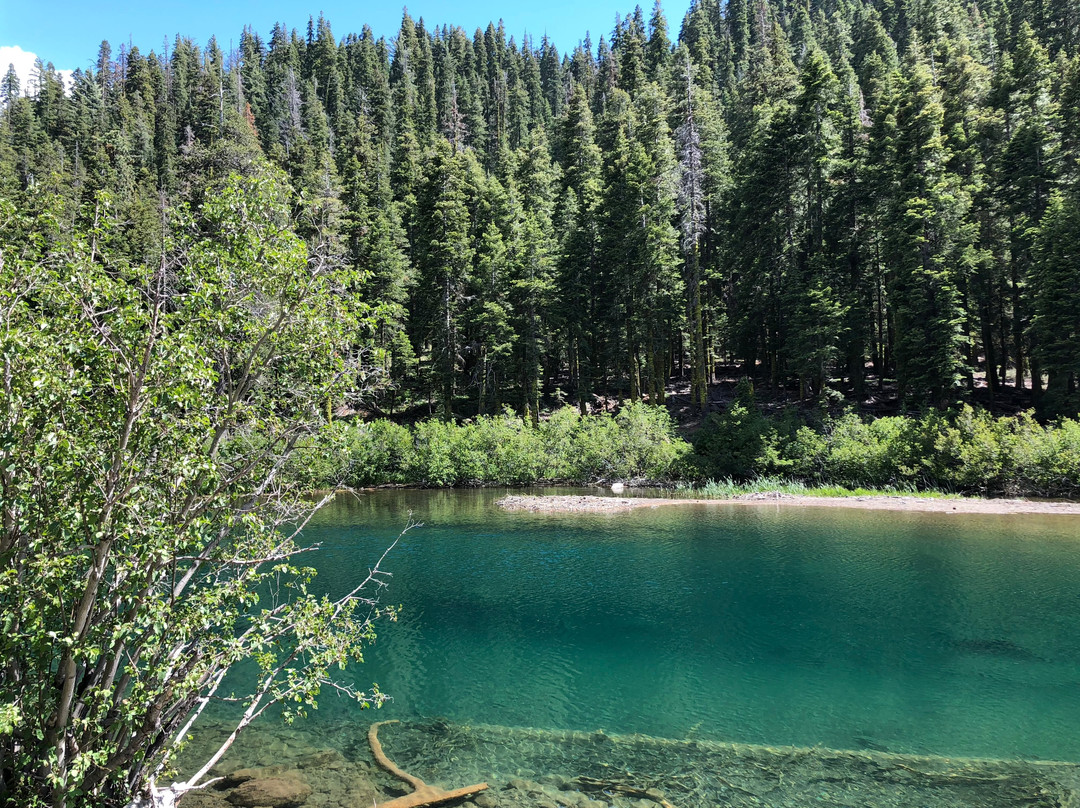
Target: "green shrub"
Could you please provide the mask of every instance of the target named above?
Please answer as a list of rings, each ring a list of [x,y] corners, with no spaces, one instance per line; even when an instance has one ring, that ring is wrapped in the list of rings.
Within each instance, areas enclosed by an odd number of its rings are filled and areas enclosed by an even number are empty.
[[[891,416],[865,421],[853,413],[825,419],[819,428],[791,423],[790,419],[770,420],[759,412],[749,397],[739,396],[725,413],[711,415],[696,438],[693,477],[700,479],[756,480],[771,475],[811,485],[839,485],[850,489],[941,490],[983,495],[1019,495],[1056,497],[1080,495],[1080,423],[1067,419],[1048,426],[1039,425],[1031,412],[1000,418],[966,405],[952,414],[933,411],[917,417]]]
[[[544,460],[543,479],[553,481],[577,481],[581,479],[578,462],[578,444],[582,427],[582,417],[577,409],[571,406],[565,406],[551,413],[550,417],[540,422],[536,430]]]
[[[464,429],[464,440],[468,442],[470,450],[469,457],[473,464],[471,471],[473,475],[469,482],[482,484],[518,485],[544,480],[547,471],[543,443],[539,434],[521,418],[508,411],[501,416],[481,417],[473,424]]]
[[[289,468],[294,480],[315,489],[342,483],[358,487],[394,483],[439,487],[469,485],[521,485],[540,482],[569,482],[582,483],[619,479],[666,481],[680,474],[691,448],[675,435],[673,422],[665,409],[632,403],[615,416],[607,415],[581,417],[573,407],[561,408],[535,428],[509,410],[498,416],[481,416],[468,423],[458,424],[432,419],[407,428],[385,420],[351,426],[337,426],[300,455],[308,459]]]
[[[459,462],[456,456],[456,425],[437,419],[431,419],[416,424],[413,428],[414,449],[405,470],[407,479],[413,484],[437,487],[453,486],[459,479]]]
[[[937,461],[935,472],[940,481],[939,487],[947,483],[948,488],[981,494],[1005,491],[1015,444],[1010,438],[1010,425],[1015,419],[995,419],[988,412],[965,406],[938,435],[934,448]]]
[[[1030,412],[999,418],[968,406],[947,414],[934,411],[918,417],[890,416],[865,421],[853,412],[825,419],[816,427],[800,423],[790,412],[778,419],[767,418],[754,406],[752,391],[746,385],[726,412],[711,415],[695,437],[693,448],[677,436],[667,410],[639,403],[627,405],[616,415],[581,416],[574,407],[561,407],[535,428],[510,411],[460,424],[431,419],[408,428],[386,420],[357,424],[341,422],[298,445],[285,471],[293,482],[314,490],[343,484],[359,487],[392,483],[440,487],[470,485],[521,485],[543,482],[587,483],[618,480],[641,480],[655,482],[726,480],[720,487],[772,477],[788,486],[841,487],[848,489],[957,491],[969,494],[1060,497],[1080,497],[1080,422],[1067,419],[1043,427]]]
[[[1080,422],[1066,418],[1051,426],[1041,427],[1029,412],[1017,425],[1017,437],[1015,453],[1016,463],[1014,477],[1017,488],[1012,492],[1048,497],[1075,497],[1080,495]]]
[[[616,442],[613,454],[622,463],[617,465],[616,477],[623,479],[638,479],[661,480],[668,479],[691,449],[686,442],[676,437],[673,423],[666,409],[637,402],[623,408],[614,419],[616,428],[614,435]]]
[[[408,471],[412,466],[414,449],[412,433],[405,427],[384,419],[358,425],[351,430],[347,446],[348,460],[347,485],[359,487],[388,484],[400,484],[409,482]]]
[[[694,448],[701,462],[699,467],[706,477],[745,480],[766,472],[765,463],[766,447],[776,443],[776,432],[770,421],[759,412],[752,402],[737,400],[723,413],[714,413],[708,416],[694,441]]]

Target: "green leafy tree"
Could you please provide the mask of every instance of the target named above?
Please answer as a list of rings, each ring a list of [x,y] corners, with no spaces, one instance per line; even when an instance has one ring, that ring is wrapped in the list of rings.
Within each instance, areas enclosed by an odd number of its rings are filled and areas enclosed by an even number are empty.
[[[0,247],[0,359],[4,368],[0,413],[0,608],[3,673],[0,679],[0,796],[6,804],[53,806],[121,804],[138,795],[164,806],[200,782],[240,732],[275,703],[294,716],[315,705],[320,688],[332,684],[332,669],[360,656],[373,637],[379,569],[336,600],[313,595],[308,588],[313,572],[297,565],[297,539],[312,507],[282,476],[282,466],[298,442],[324,425],[324,403],[357,393],[356,335],[365,312],[338,294],[344,270],[313,258],[289,228],[286,189],[278,173],[264,167],[249,177],[220,178],[199,211],[165,210],[170,240],[157,263],[131,262],[111,249],[110,198],[101,192],[94,225],[68,239],[56,231],[58,208],[45,203],[34,216],[18,216],[5,206]],[[237,662],[250,659],[243,715],[219,750],[185,783],[163,784],[173,755]],[[363,704],[378,704],[382,696],[341,686]],[[262,584],[272,577],[281,584],[270,591]]]

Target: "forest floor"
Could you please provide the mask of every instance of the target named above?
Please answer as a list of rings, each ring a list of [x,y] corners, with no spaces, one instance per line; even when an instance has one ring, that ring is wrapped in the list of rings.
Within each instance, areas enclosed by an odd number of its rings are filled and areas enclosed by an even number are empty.
[[[859,393],[849,384],[833,380],[837,393],[836,399],[824,407],[820,401],[800,398],[797,384],[791,383],[774,386],[770,384],[763,369],[759,366],[754,376],[754,391],[756,404],[765,414],[777,416],[789,408],[822,414],[826,410],[837,414],[852,406],[862,415],[876,417],[903,414],[895,379],[881,379],[874,371],[872,364],[868,363],[863,388]],[[991,396],[984,371],[973,374],[969,398],[972,404],[982,407],[999,416],[1012,416],[1033,406],[1030,379],[1026,380],[1025,389],[1017,390],[1011,377]],[[667,384],[665,394],[667,407],[683,433],[692,433],[699,427],[704,416],[691,406],[689,379],[675,376]],[[709,387],[705,414],[724,411],[735,400],[737,385],[746,375],[745,367],[738,365],[718,365]],[[617,409],[618,399],[611,399],[608,410]]]
[[[773,386],[760,362],[752,376],[755,403],[765,415],[777,417],[792,408],[813,419],[828,414],[837,415],[853,408],[865,418],[917,413],[902,408],[896,379],[881,378],[874,370],[872,363],[867,363],[864,382],[859,391],[848,381],[833,378],[830,382],[831,391],[825,401],[818,397],[802,398],[797,383],[791,378]],[[665,405],[683,435],[691,435],[699,428],[708,414],[725,411],[735,399],[739,382],[747,377],[747,367],[739,364],[718,364],[708,388],[704,414],[692,404],[689,378],[685,370],[669,378],[665,387]],[[1012,416],[1034,406],[1029,378],[1022,389],[1016,389],[1012,375],[991,395],[984,370],[973,374],[965,400],[998,416]],[[439,415],[436,399],[424,401],[399,402],[396,406],[374,405],[358,410],[342,405],[334,417],[389,418],[399,423],[413,424]],[[588,409],[591,414],[618,412],[628,398],[628,387],[624,384],[622,389],[592,396]],[[576,403],[563,392],[571,387],[570,379],[562,377],[552,382],[557,395],[548,390],[541,404],[541,415],[567,403]],[[478,413],[475,400],[462,395],[456,400],[454,409],[458,416],[466,419],[501,411],[501,405]]]
[[[898,495],[884,495],[841,497],[824,497],[788,494],[777,492],[758,492],[726,498],[705,499],[697,498],[678,498],[582,496],[507,496],[496,503],[505,510],[536,512],[616,512],[675,505],[777,505],[805,507],[830,507],[965,514],[1047,514],[1080,515],[1080,503],[1003,499],[960,498],[938,499]]]

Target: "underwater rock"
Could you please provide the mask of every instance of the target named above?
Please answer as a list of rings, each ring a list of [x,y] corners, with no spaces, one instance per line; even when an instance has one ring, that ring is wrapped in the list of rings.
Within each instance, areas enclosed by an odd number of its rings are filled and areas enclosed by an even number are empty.
[[[580,792],[573,790],[566,790],[559,793],[559,801],[569,808],[583,808],[586,803],[590,801],[586,795]]]
[[[280,764],[276,765],[263,767],[251,767],[236,769],[224,776],[224,787],[228,788],[237,786],[241,784],[255,779],[275,777],[289,771],[291,768]]]
[[[184,793],[178,801],[179,808],[232,808],[232,806],[218,793],[212,791],[200,790],[195,790]]]
[[[567,808],[583,808],[590,801],[588,796],[582,793],[573,791],[564,791],[559,793],[557,800],[559,803]]]
[[[496,796],[490,792],[484,792],[473,798],[472,803],[478,808],[499,808],[499,802]]]
[[[301,769],[315,768],[336,769],[341,768],[345,763],[345,759],[341,752],[335,749],[322,749],[310,753],[300,758],[297,762],[297,767]]]
[[[543,787],[538,783],[534,781],[518,778],[510,780],[507,784],[507,788],[522,791],[531,794],[540,794],[544,793]]]
[[[254,779],[244,782],[231,792],[226,800],[238,808],[294,808],[303,804],[312,793],[311,786],[296,777],[285,776]]]

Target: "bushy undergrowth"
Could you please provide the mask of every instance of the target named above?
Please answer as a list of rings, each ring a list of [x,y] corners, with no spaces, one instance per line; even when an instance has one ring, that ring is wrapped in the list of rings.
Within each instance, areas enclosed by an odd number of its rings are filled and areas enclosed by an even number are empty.
[[[896,416],[865,420],[852,413],[826,419],[816,427],[800,424],[792,418],[768,419],[746,398],[735,402],[726,413],[711,415],[695,439],[695,468],[687,473],[702,479],[728,479],[740,482],[771,476],[800,482],[810,487],[841,486],[848,489],[947,491],[970,494],[1057,497],[1080,497],[1080,422],[1067,419],[1044,426],[1029,413],[999,418],[967,406],[954,413],[931,412],[918,417]]]
[[[478,485],[517,485],[548,482],[586,483],[609,480],[671,481],[681,476],[692,447],[675,435],[673,422],[665,409],[632,403],[616,414],[583,417],[571,406],[556,411],[534,428],[515,415],[482,416],[461,424],[432,419],[407,427],[383,419],[365,424],[337,424],[320,442],[303,447],[290,467],[291,477],[312,488],[340,485],[359,487],[396,483],[436,487]]]
[[[822,419],[812,426],[793,414],[770,418],[760,412],[747,388],[725,412],[710,415],[690,444],[675,435],[674,423],[665,409],[632,403],[616,415],[582,416],[571,406],[556,411],[534,428],[513,413],[480,417],[462,424],[433,419],[408,427],[386,420],[363,423],[337,423],[317,442],[299,448],[288,470],[293,479],[310,488],[403,484],[434,487],[552,483],[588,483],[618,480],[702,486],[702,496],[774,489],[814,495],[897,492],[946,492],[998,496],[1080,497],[1080,421],[1066,420],[1043,426],[1029,413],[999,418],[967,406],[955,412],[863,419],[852,413]]]

